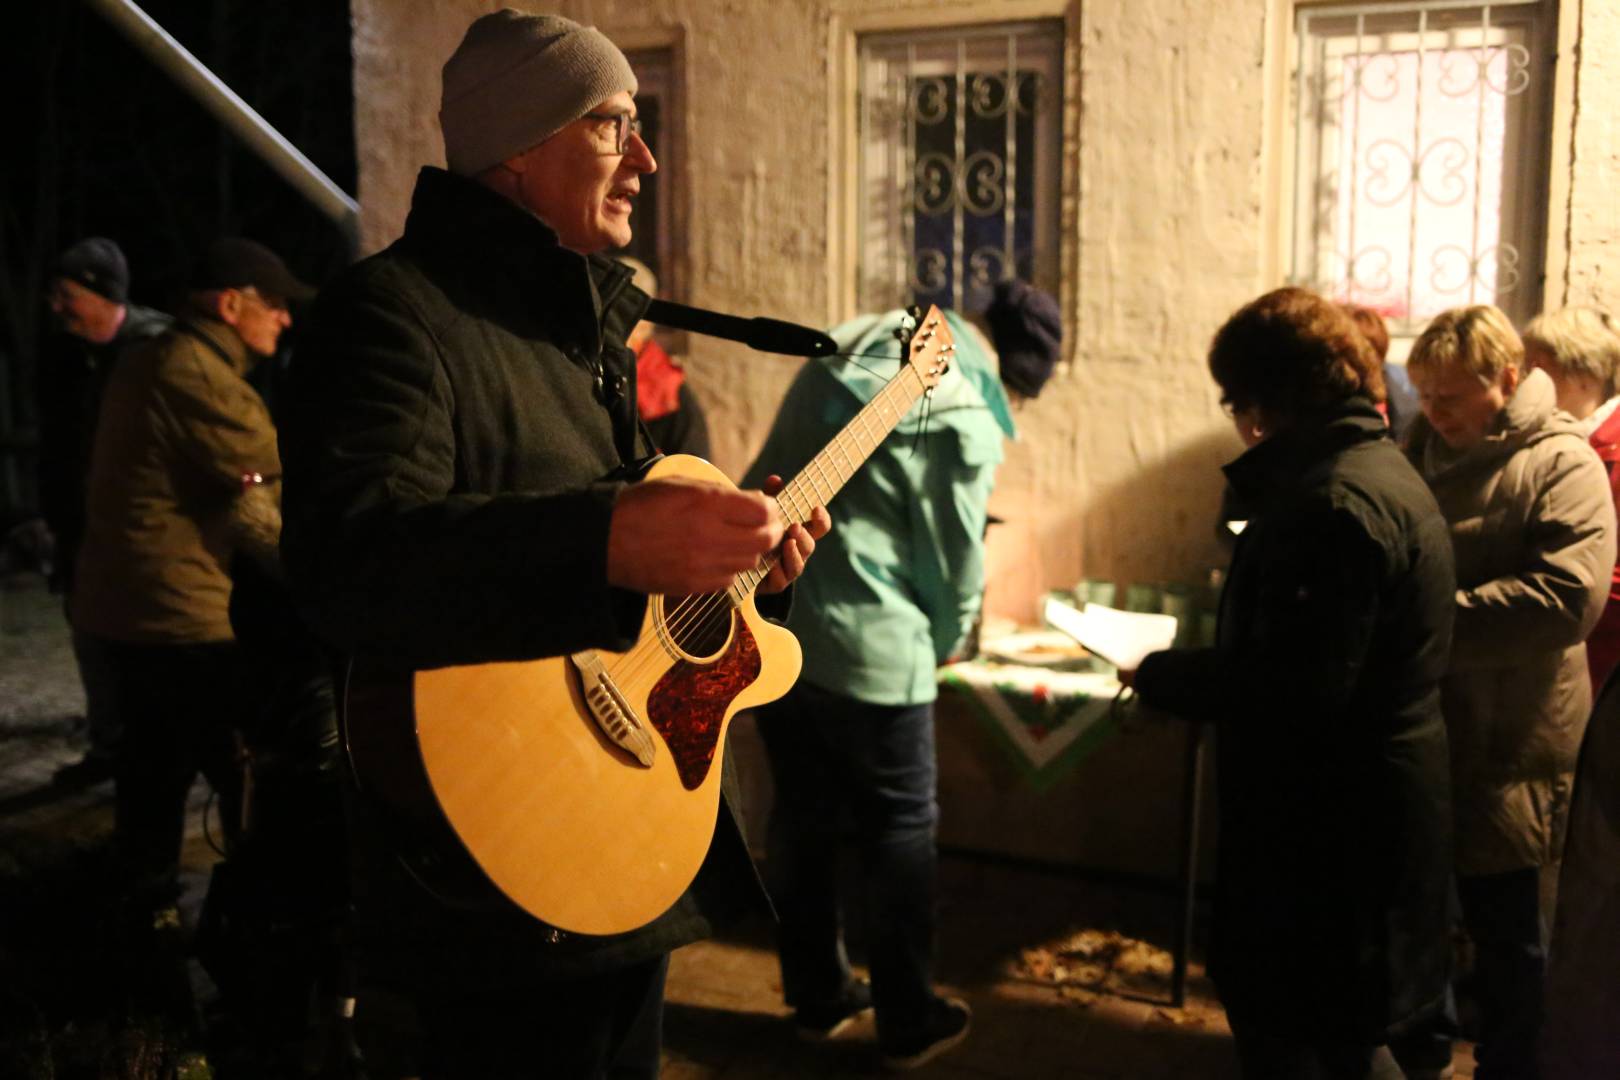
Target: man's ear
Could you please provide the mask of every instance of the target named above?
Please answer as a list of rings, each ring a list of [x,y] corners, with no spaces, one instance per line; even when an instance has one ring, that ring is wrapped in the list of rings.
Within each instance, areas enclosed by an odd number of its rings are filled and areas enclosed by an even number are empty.
[[[214,312],[221,321],[234,328],[240,320],[244,307],[244,295],[239,289],[227,288],[218,291],[215,295]]]
[[[1517,366],[1511,365],[1506,365],[1503,370],[1501,386],[1504,396],[1510,397],[1515,392],[1520,380],[1520,372]]]

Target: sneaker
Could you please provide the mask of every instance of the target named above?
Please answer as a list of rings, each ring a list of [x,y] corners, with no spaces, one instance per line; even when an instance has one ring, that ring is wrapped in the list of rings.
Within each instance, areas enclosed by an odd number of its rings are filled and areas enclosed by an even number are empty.
[[[882,1062],[886,1069],[901,1071],[915,1069],[932,1061],[962,1042],[969,1032],[971,1023],[971,1010],[965,1002],[957,998],[936,999],[934,1009],[924,1026],[914,1037],[883,1048]]]
[[[835,1039],[872,1012],[872,997],[869,983],[863,979],[850,984],[839,999],[827,1006],[797,1009],[794,1014],[794,1021],[801,1038],[810,1041],[823,1041]]]

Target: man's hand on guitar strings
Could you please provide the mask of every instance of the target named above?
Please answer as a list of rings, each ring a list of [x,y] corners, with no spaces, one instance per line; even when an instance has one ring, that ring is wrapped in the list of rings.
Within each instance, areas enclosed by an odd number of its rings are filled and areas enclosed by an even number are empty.
[[[777,560],[766,579],[761,583],[757,591],[762,594],[780,593],[801,574],[807,561],[815,549],[815,542],[831,530],[831,518],[824,506],[813,507],[810,518],[805,524],[794,524],[787,529]],[[781,477],[773,474],[767,477],[764,483],[764,494],[773,498],[786,485]]]
[[[621,489],[614,508],[608,538],[607,578],[612,585],[651,594],[680,595],[715,593],[729,589],[737,574],[756,568],[760,558],[781,544],[789,529],[775,500],[758,491],[741,491],[724,484],[681,477],[648,480]]]

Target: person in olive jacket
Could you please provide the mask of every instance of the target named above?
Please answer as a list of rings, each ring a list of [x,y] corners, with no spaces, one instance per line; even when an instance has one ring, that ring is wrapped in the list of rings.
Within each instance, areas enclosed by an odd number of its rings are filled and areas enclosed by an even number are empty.
[[[287,399],[284,562],[313,627],[344,652],[418,668],[630,648],[641,628],[649,594],[717,593],[779,545],[783,557],[760,591],[781,592],[830,523],[821,509],[807,529],[789,525],[766,494],[685,480],[623,481],[648,448],[638,434],[634,358],[623,342],[648,303],[625,267],[602,254],[628,242],[640,178],[657,167],[636,121],[636,79],[621,51],[599,32],[559,17],[506,10],[476,20],[444,68],[440,119],[450,170],[422,169],[402,238],[324,290]],[[702,870],[683,898],[648,926],[611,937],[578,936],[546,926],[485,885],[451,904],[430,893],[390,858],[401,820],[362,799],[355,802],[357,946],[362,969],[416,1005],[424,1077],[657,1075],[666,954],[765,900],[727,798]]]
[[[1433,491],[1450,527],[1458,569],[1455,641],[1442,699],[1451,752],[1456,829],[1457,886],[1465,924],[1475,946],[1481,1036],[1476,1052],[1480,1080],[1533,1076],[1545,960],[1546,882],[1562,851],[1578,751],[1593,699],[1584,642],[1602,612],[1616,555],[1615,511],[1607,472],[1578,421],[1557,409],[1555,385],[1543,370],[1523,372],[1525,350],[1507,317],[1493,306],[1450,310],[1435,318],[1414,345],[1408,364],[1424,415],[1413,426],[1408,452]]]
[[[1245,1077],[1399,1077],[1387,1044],[1397,1032],[1441,1010],[1449,974],[1446,929],[1451,827],[1446,744],[1437,691],[1450,651],[1455,581],[1446,524],[1426,486],[1394,445],[1366,390],[1377,371],[1367,343],[1338,306],[1305,290],[1288,287],[1266,294],[1238,311],[1215,336],[1208,363],[1247,451],[1224,470],[1249,519],[1234,549],[1214,647],[1152,653],[1133,676],[1144,704],[1218,726],[1220,838],[1211,970],[1230,1020]]]
[[[201,771],[220,797],[220,819],[227,837],[235,837],[242,810],[242,784],[234,737],[246,709],[239,676],[240,655],[229,616],[232,562],[239,554],[272,569],[277,563],[279,461],[276,434],[264,403],[244,377],[252,365],[273,354],[291,318],[287,302],[313,294],[273,252],[243,237],[216,240],[192,272],[187,300],[171,330],[122,356],[105,384],[87,482],[85,534],[78,555],[70,616],[76,630],[95,638],[114,664],[117,711],[125,727],[116,775],[116,843],[133,907],[163,909],[177,899],[187,792]]]

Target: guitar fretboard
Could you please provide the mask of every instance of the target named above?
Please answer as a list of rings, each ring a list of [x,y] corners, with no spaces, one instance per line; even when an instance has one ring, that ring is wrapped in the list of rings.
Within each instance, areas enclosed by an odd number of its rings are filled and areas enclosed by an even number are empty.
[[[816,506],[825,506],[894,429],[927,388],[914,367],[903,358],[900,373],[869,401],[841,432],[786,485],[776,498],[789,524],[805,524]],[[754,570],[739,575],[729,591],[733,604],[739,604],[764,580],[778,560],[774,552],[762,558]]]

